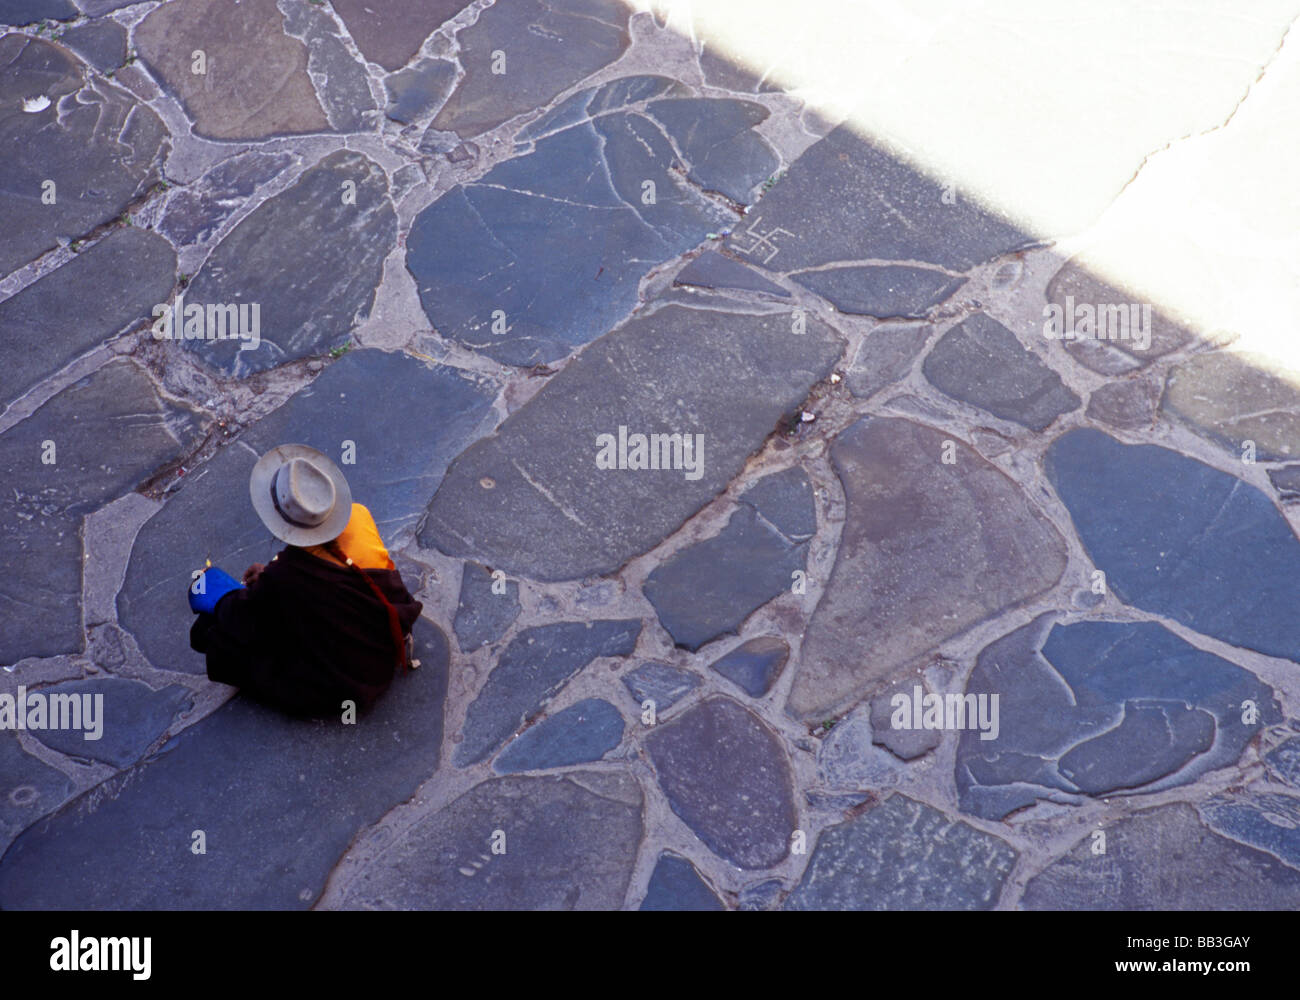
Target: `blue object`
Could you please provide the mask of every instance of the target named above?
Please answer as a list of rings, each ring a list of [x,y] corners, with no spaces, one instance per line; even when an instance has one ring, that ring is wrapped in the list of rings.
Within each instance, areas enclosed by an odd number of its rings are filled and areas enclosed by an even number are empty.
[[[242,588],[243,584],[237,581],[218,567],[209,567],[190,585],[188,599],[191,610],[196,613],[212,613],[220,599],[231,591]]]

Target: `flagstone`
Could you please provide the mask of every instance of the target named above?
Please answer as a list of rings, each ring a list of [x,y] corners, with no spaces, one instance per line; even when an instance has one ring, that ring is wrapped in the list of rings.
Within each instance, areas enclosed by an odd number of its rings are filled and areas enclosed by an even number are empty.
[[[646,895],[640,907],[644,911],[718,911],[726,908],[688,860],[669,852],[663,852],[659,857],[651,876]]]

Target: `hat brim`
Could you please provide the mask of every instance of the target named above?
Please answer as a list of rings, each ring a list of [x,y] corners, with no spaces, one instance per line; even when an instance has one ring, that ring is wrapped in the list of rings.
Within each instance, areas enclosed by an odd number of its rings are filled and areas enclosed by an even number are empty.
[[[352,503],[350,488],[341,470],[323,453],[307,445],[285,444],[271,449],[257,461],[250,475],[249,486],[251,502],[255,511],[265,526],[277,538],[293,546],[312,546],[330,541],[341,535],[350,520]],[[335,507],[321,525],[313,527],[302,527],[289,522],[277,511],[271,495],[271,485],[278,469],[294,458],[308,459],[331,478],[335,491]]]

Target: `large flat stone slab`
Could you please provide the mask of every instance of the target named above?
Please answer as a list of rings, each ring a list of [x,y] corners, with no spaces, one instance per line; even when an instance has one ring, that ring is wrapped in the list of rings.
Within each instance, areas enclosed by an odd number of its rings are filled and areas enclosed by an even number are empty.
[[[924,348],[933,328],[927,325],[903,324],[888,324],[874,328],[862,342],[844,381],[853,396],[867,398],[889,385],[906,377]]]
[[[488,568],[468,561],[463,567],[460,595],[453,625],[461,651],[469,652],[499,639],[520,614],[518,581],[503,581],[502,593],[495,593],[492,573]]]
[[[1094,855],[1090,836],[1027,883],[1021,906],[1029,910],[1293,910],[1300,906],[1300,874],[1269,854],[1219,835],[1205,826],[1191,806],[1179,803],[1143,811],[1105,828],[1106,853]]]
[[[1013,332],[984,313],[976,313],[953,327],[941,337],[926,357],[921,369],[927,380],[949,396],[1039,432],[1045,430],[1057,417],[1078,407],[1080,398],[1064,385],[1058,375],[1034,354],[1025,349]]]
[[[451,459],[487,428],[495,389],[448,367],[431,367],[404,354],[356,349],[329,365],[317,379],[201,466],[190,471],[165,506],[140,529],[117,603],[119,618],[155,667],[193,673],[205,672],[203,657],[189,649],[188,634],[192,619],[185,596],[191,573],[208,558],[237,577],[251,562],[265,562],[282,547],[263,528],[248,500],[248,477],[258,455],[281,443],[305,443],[342,462],[344,441],[355,444],[355,465],[342,465],[356,500],[369,508],[389,546],[418,518]],[[404,404],[392,421],[376,419],[375,387]]]
[[[846,493],[846,519],[834,568],[809,626],[787,710],[800,719],[819,721],[882,684],[909,660],[994,613],[1040,594],[1055,584],[1066,566],[1066,553],[1060,536],[1009,478],[961,442],[953,440],[954,465],[942,462],[945,434],[905,419],[863,418],[839,435],[831,447],[832,462]]]
[[[292,720],[238,696],[176,738],[158,755],[115,777],[26,831],[0,860],[0,905],[5,909],[305,909],[317,899],[329,873],[357,834],[404,800],[439,766],[449,654],[446,638],[428,619],[419,619],[414,630],[419,669],[396,679],[392,690],[358,723]],[[191,853],[196,829],[206,834],[206,854]]]
[[[1017,860],[1017,852],[1002,840],[946,816],[934,808],[897,793],[855,818],[823,830],[800,883],[785,903],[789,910],[990,910],[996,905],[1003,883]]]
[[[664,711],[700,686],[701,680],[691,672],[666,664],[651,662],[630,671],[621,677],[622,682],[639,706],[644,706],[647,701],[653,702],[656,714]]]
[[[0,731],[0,852],[8,847],[21,831],[63,803],[73,790],[73,782],[67,775],[24,751],[16,733]]]
[[[680,550],[656,567],[646,579],[643,590],[676,644],[693,651],[723,634],[734,633],[754,610],[791,588],[795,572],[804,569],[815,520],[811,483],[801,469],[793,469],[764,478],[741,497],[737,509],[721,533]]]
[[[1106,575],[1107,586],[1123,602],[1176,619],[1196,631],[1274,656],[1295,659],[1300,648],[1300,621],[1293,612],[1300,595],[1300,542],[1269,496],[1246,482],[1174,451],[1152,445],[1126,445],[1098,431],[1083,428],[1063,435],[1049,448],[1044,462],[1049,478],[1069,511],[1087,554]]]
[[[260,311],[260,344],[245,350],[251,339],[186,339],[173,342],[196,353],[204,362],[227,374],[241,375],[270,368],[286,361],[324,352],[346,343],[358,323],[368,315],[383,269],[383,261],[396,242],[396,219],[384,170],[366,156],[352,151],[338,151],[305,172],[290,188],[262,203],[217,245],[185,291],[186,312],[191,304],[258,304]]]
[[[0,216],[7,220],[0,236],[0,274],[6,274],[55,248],[59,243],[87,236],[91,231],[119,215],[158,181],[169,144],[166,129],[157,115],[128,92],[88,73],[87,67],[65,48],[15,33],[0,39],[0,145],[6,150],[4,182],[0,187]],[[42,97],[50,102],[43,110],[24,111],[25,100]],[[88,295],[79,307],[100,311],[111,307]],[[43,203],[46,181],[54,181],[54,204]]]
[[[126,29],[116,22],[108,19],[99,21],[89,21],[63,32],[60,41],[76,52],[100,73],[104,73],[115,70],[124,65],[128,54]]]
[[[366,58],[390,71],[399,69],[417,52],[428,35],[469,5],[469,0],[387,0],[379,6],[369,0],[338,0],[330,5],[343,21],[358,48]]]
[[[504,651],[478,695],[467,709],[463,739],[452,758],[458,768],[474,764],[488,756],[559,690],[568,679],[597,657],[626,656],[633,651],[642,623],[636,619],[561,623],[531,627],[521,632]]]
[[[589,698],[578,702],[527,730],[508,745],[493,765],[498,773],[515,773],[598,761],[621,742],[625,724],[620,712],[610,703],[598,698]]]
[[[0,575],[0,616],[7,624],[0,632],[0,663],[12,663],[21,658],[79,651],[83,646],[81,601],[83,556],[80,534],[82,516],[125,494],[198,443],[202,428],[198,413],[160,398],[144,370],[132,361],[120,358],[60,392],[0,437],[0,467],[8,470],[5,496],[0,496],[0,542],[8,555],[5,574]]]
[[[985,740],[975,727],[960,734],[956,765],[956,784],[962,810],[987,819],[998,819],[1041,798],[1078,803],[1083,795],[1096,797],[1155,791],[1192,782],[1210,770],[1233,765],[1262,727],[1283,718],[1273,692],[1249,671],[1191,645],[1158,624],[1092,621],[1063,625],[1048,614],[984,648],[967,682],[966,698],[998,698],[999,727],[996,738]],[[1256,707],[1254,722],[1245,722],[1247,701]]]
[[[87,697],[99,700],[103,713],[96,712],[99,734],[97,738],[87,739],[85,730],[55,730],[35,731],[31,734],[47,746],[73,757],[96,760],[121,768],[135,764],[152,743],[168,729],[179,714],[189,710],[193,703],[189,690],[179,685],[171,685],[155,690],[141,682],[124,678],[98,677],[85,680],[71,681],[39,689],[46,696],[72,696],[84,704]]]
[[[1234,840],[1267,852],[1281,860],[1293,869],[1300,869],[1300,797],[1253,789],[1246,791],[1231,791],[1213,797],[1200,805],[1199,810],[1206,823],[1217,832]]]
[[[340,131],[354,131],[372,129],[377,123],[375,98],[371,92],[366,68],[348,50],[335,20],[329,16],[324,7],[308,3],[299,5],[286,4],[282,11],[287,32],[302,39],[308,50],[308,73],[315,83],[317,96],[331,128]],[[382,6],[375,17],[381,17],[395,5],[390,3]]]
[[[347,908],[435,910],[615,910],[621,908],[630,880],[642,831],[643,799],[638,783],[625,775],[579,771],[560,776],[496,778],[483,782],[411,830],[348,887],[342,903]],[[504,848],[494,854],[493,841]]]
[[[790,766],[779,740],[757,717],[728,698],[715,697],[702,702],[671,722],[656,727],[643,741],[671,808],[716,855],[743,869],[763,869],[777,864],[787,856],[796,821]]]
[[[940,270],[902,265],[874,266],[849,266],[801,272],[791,275],[793,280],[828,300],[842,313],[869,316],[882,319],[923,319],[931,309],[950,298],[964,285],[966,279],[953,277]]]
[[[7,361],[0,369],[0,403],[6,404],[92,348],[122,332],[149,321],[154,305],[166,302],[175,284],[176,254],[167,241],[152,233],[132,227],[113,231],[97,243],[0,304],[0,338]]]
[[[80,12],[70,0],[4,0],[0,5],[0,24],[22,26],[45,20],[60,20],[76,18]]]
[[[754,200],[755,188],[775,172],[779,162],[775,153],[765,140],[753,130],[770,116],[767,108],[759,103],[750,101],[679,97],[653,101],[646,107],[647,114],[662,125],[677,141],[678,148],[689,165],[688,174],[694,182],[707,190],[719,192],[737,203],[748,204]]]
[[[755,269],[716,251],[706,250],[680,270],[674,280],[674,284],[712,289],[729,289],[760,292],[779,297],[790,298],[790,293],[763,276]]]
[[[582,91],[519,133],[536,144],[532,152],[499,164],[480,179],[454,188],[415,218],[408,241],[407,266],[415,278],[425,313],[440,333],[506,364],[530,365],[560,358],[605,332],[637,304],[639,282],[649,268],[680,255],[736,219],[684,180],[674,143],[689,145],[710,132],[735,126],[738,113],[751,122],[767,109],[742,101],[664,97],[683,91],[681,85],[665,77],[635,75]],[[708,160],[708,175],[716,187],[743,187],[753,177],[751,157],[718,155]],[[692,114],[674,128],[653,116],[679,107],[682,100],[691,100]],[[740,137],[765,148],[767,143],[747,127]]]
[[[739,645],[711,664],[710,668],[734,683],[752,697],[761,698],[770,690],[786,664],[790,652],[788,644],[782,639],[774,636],[761,636]]]
[[[433,123],[434,127],[470,137],[498,126],[521,113],[546,105],[558,94],[619,57],[631,43],[628,28],[629,9],[617,0],[508,0],[482,11],[475,24],[457,33],[464,78]],[[505,53],[505,63],[494,71],[494,54]]]
[[[633,556],[654,547],[725,488],[780,421],[834,365],[842,344],[829,328],[809,317],[805,336],[792,335],[789,315],[743,315],[670,305],[632,321],[588,348],[500,426],[496,434],[459,458],[433,502],[419,536],[424,545],[537,579],[558,580],[612,572]],[[600,469],[596,463],[599,434],[618,434],[621,425],[631,434],[704,434],[702,475],[692,480],[683,469]]]
[[[721,901],[704,881],[691,863],[685,859],[669,852],[663,852],[658,859],[649,882],[646,895],[639,909],[643,911],[720,911],[726,909]]]
[[[254,151],[232,157],[218,163],[185,189],[176,191],[167,202],[164,215],[158,227],[160,231],[181,246],[206,241],[265,182],[273,178],[291,163],[292,157],[286,153],[266,153]]]
[[[258,139],[276,135],[329,131],[330,126],[307,73],[308,51],[302,40],[286,35],[284,19],[274,0],[243,0],[238,4],[212,4],[202,0],[173,0],[154,9],[134,30],[134,43],[144,61],[189,113],[196,134],[213,139]],[[194,51],[204,52],[206,72],[195,73]]]
[[[727,241],[728,247],[773,270],[794,271],[836,262],[879,261],[924,262],[962,273],[982,262],[1033,242],[1029,237],[978,206],[963,193],[954,203],[945,203],[943,186],[858,134],[851,118],[805,151]]]
[[[1261,354],[1220,352],[1198,355],[1181,364],[1170,374],[1160,412],[1176,417],[1240,458],[1248,441],[1253,443],[1257,461],[1283,461],[1300,456],[1300,372],[1279,369],[1277,362]]]

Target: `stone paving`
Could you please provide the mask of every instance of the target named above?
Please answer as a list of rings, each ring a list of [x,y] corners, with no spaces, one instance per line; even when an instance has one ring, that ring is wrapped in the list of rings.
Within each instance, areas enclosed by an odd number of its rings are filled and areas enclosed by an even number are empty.
[[[1141,341],[1045,337],[1047,307],[1117,312],[1129,294],[869,138],[645,11],[611,0],[310,0],[0,0],[0,343],[0,544],[0,724],[6,697],[103,696],[102,736],[38,728],[0,731],[0,908],[1133,909],[1300,908],[1300,389],[1155,309]],[[189,643],[185,585],[206,557],[235,573],[276,550],[247,503],[246,479],[256,456],[283,441],[310,443],[339,460],[425,610],[415,632],[419,665],[358,723],[290,721],[209,682]]]

